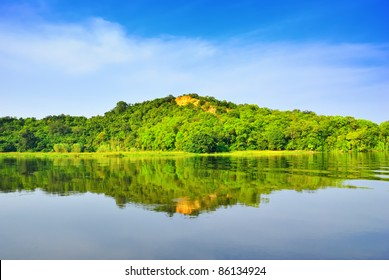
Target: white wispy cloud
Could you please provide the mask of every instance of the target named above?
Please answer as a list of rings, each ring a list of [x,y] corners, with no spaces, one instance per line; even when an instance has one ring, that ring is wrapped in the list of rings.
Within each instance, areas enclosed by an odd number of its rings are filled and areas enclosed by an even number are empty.
[[[177,95],[192,92],[241,103],[252,103],[276,109],[295,109],[312,110],[322,114],[351,115],[379,122],[389,119],[389,111],[386,107],[389,101],[389,45],[356,44],[269,42],[248,43],[244,40],[216,42],[193,38],[164,37],[146,38],[132,36],[118,24],[95,18],[81,23],[67,23],[55,24],[42,21],[30,26],[0,22],[0,115],[32,116],[41,117],[52,114],[97,115],[109,110],[120,100],[132,103],[172,94]]]

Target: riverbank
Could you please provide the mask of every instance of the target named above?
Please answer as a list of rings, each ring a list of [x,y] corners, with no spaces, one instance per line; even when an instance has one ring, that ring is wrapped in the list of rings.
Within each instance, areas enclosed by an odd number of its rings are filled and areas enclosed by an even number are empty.
[[[0,153],[0,157],[21,157],[26,158],[30,157],[57,158],[103,158],[146,157],[181,157],[204,156],[231,156],[236,157],[259,156],[274,156],[293,155],[297,155],[317,153],[318,152],[306,151],[268,151],[238,151],[219,153],[211,153],[199,154],[186,152],[174,151],[146,151],[124,152],[102,152],[104,153],[97,152],[89,153],[91,152],[79,153],[67,153],[45,152],[20,152]]]

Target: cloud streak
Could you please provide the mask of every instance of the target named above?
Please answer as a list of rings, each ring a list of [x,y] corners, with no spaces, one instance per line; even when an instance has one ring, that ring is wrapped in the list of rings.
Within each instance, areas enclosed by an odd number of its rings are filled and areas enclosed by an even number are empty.
[[[349,115],[378,122],[389,120],[389,113],[385,105],[389,103],[389,47],[385,45],[361,44],[335,44],[316,42],[266,42],[248,43],[243,39],[213,42],[196,38],[167,37],[147,38],[131,36],[118,24],[96,18],[80,23],[66,24],[38,23],[29,27],[0,21],[0,94],[2,101],[0,107],[0,115],[44,117],[51,114],[94,115],[101,114],[110,109],[120,100],[132,103],[172,94],[177,95],[192,92],[241,103],[255,103],[260,106],[278,109],[293,109],[312,110],[320,114]]]

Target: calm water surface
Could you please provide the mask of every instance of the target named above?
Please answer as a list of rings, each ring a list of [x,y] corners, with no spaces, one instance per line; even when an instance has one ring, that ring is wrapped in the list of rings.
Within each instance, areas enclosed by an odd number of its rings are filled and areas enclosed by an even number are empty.
[[[0,259],[389,259],[389,154],[370,153],[337,155],[318,154],[290,156],[256,157],[201,157],[137,159],[133,158],[71,159],[17,158],[0,156]]]

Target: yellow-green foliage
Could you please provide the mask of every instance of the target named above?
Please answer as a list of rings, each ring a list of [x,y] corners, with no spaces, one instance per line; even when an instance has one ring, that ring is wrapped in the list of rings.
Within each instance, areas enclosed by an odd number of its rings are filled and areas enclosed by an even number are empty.
[[[54,152],[61,153],[68,153],[70,150],[70,148],[68,144],[64,144],[60,143],[62,144],[55,144],[53,148]]]
[[[72,152],[77,153],[83,152],[82,151],[82,145],[78,143],[76,143],[72,145]]]

